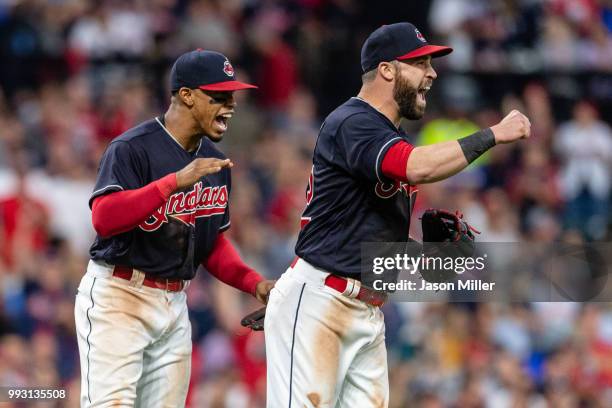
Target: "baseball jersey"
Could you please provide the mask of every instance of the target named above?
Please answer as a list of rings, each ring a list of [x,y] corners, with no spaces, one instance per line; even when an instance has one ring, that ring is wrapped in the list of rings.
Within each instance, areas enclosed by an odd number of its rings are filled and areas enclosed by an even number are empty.
[[[230,221],[228,204],[231,187],[230,169],[224,168],[220,172],[203,177],[194,186],[172,194],[163,206],[159,208],[146,220],[132,230],[106,238],[97,236],[90,250],[91,259],[114,265],[129,266],[162,278],[190,279],[194,277],[197,267],[209,254],[219,233],[229,227]],[[170,134],[164,126],[162,118],[155,118],[130,129],[112,141],[105,151],[101,160],[94,191],[89,201],[90,208],[94,198],[114,191],[138,189],[171,173],[179,171],[196,158],[226,158],[207,137],[203,137],[198,148],[193,152],[187,152]]]
[[[387,178],[381,172],[382,161],[387,151],[396,143],[402,140],[408,141],[404,131],[395,127],[387,117],[359,98],[351,98],[328,116],[321,127],[313,155],[313,166],[306,191],[306,206],[302,218],[302,227],[296,246],[296,254],[315,266],[338,275],[360,279],[361,242],[403,242],[408,239],[411,213],[416,195],[416,188],[405,183]]]

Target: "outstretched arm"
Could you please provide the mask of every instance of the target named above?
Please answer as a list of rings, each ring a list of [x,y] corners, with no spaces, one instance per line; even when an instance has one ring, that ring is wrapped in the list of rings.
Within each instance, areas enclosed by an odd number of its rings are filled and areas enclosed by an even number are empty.
[[[498,124],[490,128],[479,131],[457,141],[450,141],[424,146],[415,147],[408,158],[406,166],[406,178],[411,185],[435,182],[449,177],[459,172],[489,149],[497,144],[510,143],[530,136],[530,123],[527,117],[514,109]]]
[[[211,274],[221,281],[233,287],[242,291],[253,295],[262,303],[267,303],[267,297],[274,284],[274,281],[266,280],[253,269],[244,263],[236,250],[229,240],[221,233],[220,233],[210,254],[202,264]]]

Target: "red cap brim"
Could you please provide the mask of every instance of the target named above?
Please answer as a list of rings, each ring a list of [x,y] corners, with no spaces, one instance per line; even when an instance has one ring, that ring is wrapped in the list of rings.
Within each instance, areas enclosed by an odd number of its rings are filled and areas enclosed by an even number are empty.
[[[203,85],[199,86],[199,89],[213,91],[234,91],[246,89],[257,89],[257,86],[237,81],[227,81],[223,82],[220,82],[212,84]]]
[[[432,58],[444,56],[449,54],[454,50],[451,48],[446,46],[430,45],[426,45],[396,58],[398,60],[402,60],[424,56],[428,55],[432,55]]]

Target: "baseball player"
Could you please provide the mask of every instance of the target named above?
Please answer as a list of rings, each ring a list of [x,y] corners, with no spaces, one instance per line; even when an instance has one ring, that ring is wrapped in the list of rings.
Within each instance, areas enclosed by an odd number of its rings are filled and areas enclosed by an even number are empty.
[[[191,329],[184,290],[201,264],[218,279],[238,289],[251,294],[264,303],[273,284],[243,263],[232,245],[222,233],[230,227],[229,200],[231,186],[230,169],[233,164],[212,143],[221,140],[235,109],[234,91],[257,87],[235,80],[233,66],[226,57],[217,52],[197,50],[179,56],[171,70],[171,103],[166,113],[132,128],[112,141],[102,157],[94,191],[90,199],[93,224],[98,235],[90,250],[91,259],[79,287],[75,307],[75,315],[81,366],[81,407],[184,407],[190,377]]]
[[[271,408],[284,407],[387,407],[389,398],[386,348],[384,342],[385,325],[380,308],[387,295],[362,286],[360,280],[360,242],[398,242],[407,240],[411,215],[418,184],[435,182],[454,175],[496,144],[513,142],[530,135],[530,120],[515,110],[498,124],[460,139],[426,146],[412,147],[399,125],[402,119],[419,120],[425,112],[426,95],[437,76],[431,64],[431,58],[448,54],[453,50],[444,46],[430,45],[415,26],[405,22],[380,27],[369,36],[361,50],[362,87],[358,95],[348,100],[329,115],[322,125],[313,155],[313,166],[306,192],[306,205],[296,249],[297,257],[271,291],[264,325],[268,366],[267,406]]]

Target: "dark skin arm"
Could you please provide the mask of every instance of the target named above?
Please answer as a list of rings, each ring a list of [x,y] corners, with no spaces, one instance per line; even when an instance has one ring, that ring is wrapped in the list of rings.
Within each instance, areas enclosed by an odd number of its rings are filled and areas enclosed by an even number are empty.
[[[263,280],[256,285],[256,289],[255,296],[262,304],[266,305],[268,301],[270,291],[273,288],[276,281],[274,280]]]
[[[176,173],[177,185],[177,192],[185,188],[190,187],[200,180],[201,177],[221,171],[221,169],[226,167],[230,168],[234,166],[230,159],[223,160],[215,158],[198,158],[194,160],[181,170]]]

